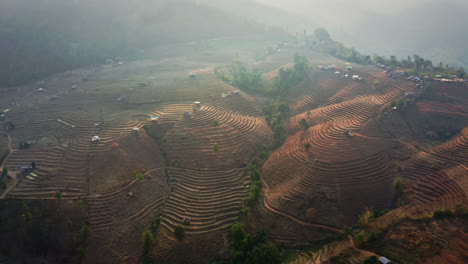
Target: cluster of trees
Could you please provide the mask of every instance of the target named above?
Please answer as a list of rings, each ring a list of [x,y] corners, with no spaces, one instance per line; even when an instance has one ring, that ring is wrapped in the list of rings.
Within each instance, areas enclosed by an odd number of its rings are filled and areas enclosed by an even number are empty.
[[[440,61],[438,65],[434,65],[432,61],[415,54],[399,60],[395,56],[391,56],[387,59],[385,56],[381,56],[375,55],[372,62],[395,67],[399,67],[409,69],[408,73],[415,75],[427,75],[431,76],[440,75],[443,77],[447,77],[452,75],[456,75],[460,78],[464,78],[466,73],[463,67],[455,68],[441,62]]]
[[[286,94],[289,89],[303,81],[307,75],[307,70],[309,63],[306,57],[300,55],[296,53],[294,56],[294,69],[280,69],[279,72],[274,81],[272,93],[277,96],[282,96]]]
[[[314,33],[315,41],[307,41],[309,45],[314,47],[318,46],[322,51],[335,57],[341,59],[359,64],[382,64],[387,66],[404,68],[407,69],[410,74],[423,76],[425,75],[434,76],[439,75],[443,77],[448,77],[452,75],[456,75],[460,78],[465,78],[466,73],[463,67],[452,67],[441,62],[437,65],[434,65],[432,61],[428,59],[425,59],[419,55],[408,56],[407,58],[397,59],[396,55],[388,57],[375,55],[371,59],[371,56],[359,53],[358,51],[353,48],[348,48],[339,42],[332,39],[327,31],[323,28],[317,28]]]
[[[265,95],[272,97],[284,96],[288,90],[305,79],[307,75],[307,69],[309,64],[307,58],[296,53],[294,56],[294,68],[290,69],[280,69],[278,76],[276,76],[272,85],[263,81],[261,72],[256,68],[250,69],[241,62],[237,61],[232,62],[228,67],[228,73],[223,73],[218,70],[216,70],[218,77],[227,82],[231,83],[242,90]]]
[[[271,264],[280,263],[280,258],[279,250],[275,245],[270,243],[266,243],[265,234],[262,230],[259,231],[253,235],[249,234],[245,234],[243,224],[240,222],[236,222],[231,228],[231,237],[233,252],[233,264]]]
[[[317,28],[314,32],[314,36],[316,41],[312,40],[308,40],[308,45],[314,47],[319,46],[320,50],[337,58],[356,63],[361,64],[371,64],[372,62],[371,57],[367,55],[364,55],[360,53],[353,48],[347,48],[339,42],[333,40],[330,36],[328,32],[323,28]]]
[[[230,75],[225,75],[222,77],[225,81],[232,82],[232,84],[240,89],[251,92],[264,94],[266,91],[263,89],[265,88],[261,77],[261,73],[257,68],[250,70],[240,61],[234,61],[229,67]]]
[[[279,101],[275,101],[277,102],[272,102],[264,105],[263,109],[263,113],[267,122],[273,131],[273,148],[278,147],[283,143],[284,139],[284,135],[282,121],[284,117],[289,110],[289,106],[288,106],[287,102]]]

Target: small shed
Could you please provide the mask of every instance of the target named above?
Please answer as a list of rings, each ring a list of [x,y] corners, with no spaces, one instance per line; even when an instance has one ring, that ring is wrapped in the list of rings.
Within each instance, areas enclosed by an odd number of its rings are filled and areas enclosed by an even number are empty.
[[[20,166],[19,170],[22,172],[27,172],[33,169],[34,168],[30,165],[24,165]]]
[[[240,90],[236,90],[232,93],[235,95],[240,95]]]
[[[99,142],[101,140],[99,136],[93,136],[92,139],[93,142]]]
[[[194,104],[195,107],[200,107],[201,106],[201,102],[199,101],[195,101]]]
[[[379,263],[387,264],[391,264],[392,262],[390,260],[383,256],[382,256],[377,259],[381,262]]]
[[[134,132],[138,132],[140,129],[141,128],[135,127],[132,129]]]
[[[189,73],[189,78],[193,78],[197,77],[196,73],[192,72]]]
[[[159,119],[159,117],[157,116],[150,116],[150,119],[153,121],[155,121]]]

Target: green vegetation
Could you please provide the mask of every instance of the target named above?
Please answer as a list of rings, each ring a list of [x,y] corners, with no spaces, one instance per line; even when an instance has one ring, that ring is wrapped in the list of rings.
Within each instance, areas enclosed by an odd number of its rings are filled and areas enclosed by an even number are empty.
[[[365,236],[363,232],[358,233],[355,237],[355,240],[357,247],[362,248],[364,247],[366,241],[365,240]]]
[[[212,148],[213,148],[214,153],[215,152],[218,152],[219,150],[219,145],[216,143],[215,143]]]
[[[14,130],[16,126],[15,125],[13,122],[14,121],[5,121],[7,122],[3,122],[5,123],[3,124],[6,130]]]
[[[239,61],[234,61],[229,67],[230,75],[222,75],[221,78],[228,82],[232,82],[232,84],[240,89],[251,92],[258,93],[265,93],[264,86],[262,80],[260,71],[257,69],[249,70],[243,63]]]
[[[403,113],[407,111],[408,107],[415,103],[416,101],[416,99],[415,98],[411,99],[403,98],[404,99],[395,100],[391,102],[390,106],[391,108],[396,107],[396,110],[399,112]]]
[[[214,126],[219,126],[220,124],[219,120],[214,120],[213,123]]]
[[[144,175],[139,172],[136,172],[135,177],[136,179],[140,181],[144,180]]]
[[[280,69],[278,74],[275,78],[272,86],[268,82],[264,82],[261,77],[261,72],[257,69],[248,69],[241,61],[233,61],[228,67],[228,74],[218,70],[216,72],[217,76],[226,82],[232,83],[235,86],[242,90],[274,97],[285,95],[289,89],[304,80],[307,75],[308,62],[307,58],[296,53],[294,56],[294,69]]]
[[[182,239],[185,237],[185,232],[184,228],[180,225],[177,225],[174,230],[174,233],[176,237],[177,238],[181,240]]]
[[[303,118],[299,121],[299,123],[300,125],[304,131],[308,129],[310,127],[306,120]]]
[[[265,233],[261,230],[254,235],[244,233],[244,225],[240,222],[236,222],[231,228],[231,245],[233,249],[232,255],[233,257],[232,263],[237,264],[243,264],[247,263],[252,264],[271,264],[280,263],[279,256],[279,250],[274,244],[266,243],[265,237]]]
[[[141,237],[143,246],[143,255],[147,255],[151,252],[150,251],[154,244],[155,240],[155,238],[151,230],[147,229],[142,233]]]
[[[283,129],[282,122],[284,115],[289,111],[289,107],[287,103],[278,101],[276,102],[272,102],[264,105],[263,109],[263,113],[267,122],[273,131],[273,140],[274,140],[272,148],[278,147],[283,143],[284,139]]]
[[[62,197],[62,193],[60,192],[56,192],[54,195],[56,199],[60,201]]]
[[[307,75],[308,62],[307,58],[296,53],[294,56],[294,69],[280,69],[278,75],[274,80],[273,86],[271,92],[273,95],[280,96],[284,96],[288,91],[290,89],[304,80]]]
[[[378,210],[369,208],[365,208],[364,212],[359,216],[359,222],[360,226],[366,226],[370,223],[374,221],[375,219],[376,218],[383,215],[389,211],[390,210]]]
[[[18,144],[18,148],[21,149],[27,149],[31,146],[26,142],[19,142]]]
[[[371,256],[367,258],[366,258],[363,263],[364,264],[377,264],[379,262],[377,257],[375,256]]]
[[[3,162],[9,154],[9,151],[5,152],[1,157],[0,155],[0,165],[4,163]]]
[[[148,135],[152,138],[159,144],[162,142],[163,142],[163,137],[159,135],[158,134],[154,127],[150,125],[144,125],[143,127]]]
[[[433,61],[425,59],[418,55],[409,56],[399,60],[394,56],[387,57],[375,55],[372,59],[370,56],[360,53],[353,48],[347,48],[342,44],[332,39],[327,31],[321,27],[315,30],[314,34],[315,40],[307,39],[308,46],[320,49],[321,51],[337,58],[363,65],[373,64],[379,64],[392,67],[393,68],[399,67],[405,69],[408,74],[422,76],[438,76],[445,78],[455,75],[460,78],[463,78],[467,75],[463,67],[452,67],[441,62],[437,65],[433,65]]]
[[[453,215],[453,214],[452,210],[448,209],[435,209],[433,213],[433,217],[436,219],[441,219],[449,217]]]
[[[403,178],[399,177],[396,177],[393,183],[394,194],[393,199],[392,205],[393,203],[393,207],[397,207],[400,206],[405,203],[406,199],[404,192],[404,185]]]
[[[305,143],[307,144],[304,144],[304,148],[307,150],[308,150],[312,147],[311,146],[309,143]]]

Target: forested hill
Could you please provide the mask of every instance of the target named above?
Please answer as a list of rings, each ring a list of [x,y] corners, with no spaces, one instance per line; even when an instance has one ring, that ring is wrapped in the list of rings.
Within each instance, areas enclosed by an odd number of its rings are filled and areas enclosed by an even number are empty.
[[[7,87],[29,82],[60,71],[101,62],[107,58],[119,56],[131,57],[141,49],[174,43],[194,41],[210,38],[256,35],[263,32],[263,27],[249,23],[215,9],[189,1],[149,0],[103,0],[99,1],[89,0],[76,0],[72,1],[54,0],[2,0],[0,4],[0,56],[2,60],[0,72],[0,87]]]

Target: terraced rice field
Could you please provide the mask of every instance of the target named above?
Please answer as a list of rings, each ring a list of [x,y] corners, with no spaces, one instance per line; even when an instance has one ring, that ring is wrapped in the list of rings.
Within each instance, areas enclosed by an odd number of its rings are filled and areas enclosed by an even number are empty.
[[[468,204],[468,199],[467,195],[468,187],[468,183],[466,177],[468,174],[468,168],[466,165],[468,161],[468,130],[465,128],[459,136],[447,142],[432,149],[428,152],[421,153],[413,158],[407,161],[402,176],[410,182],[410,187],[408,193],[411,197],[415,207],[418,208],[420,213],[429,213],[438,208],[446,208],[454,210],[459,205],[464,205]]]
[[[388,207],[391,196],[391,183],[394,177],[392,172],[393,162],[386,152],[393,146],[388,142],[371,140],[364,137],[349,136],[344,133],[346,129],[357,132],[370,120],[376,116],[382,107],[404,95],[405,92],[414,88],[414,84],[402,79],[393,79],[386,77],[385,73],[370,67],[360,67],[352,72],[363,77],[364,81],[356,81],[336,76],[326,72],[322,73],[325,77],[318,77],[318,81],[311,87],[303,87],[304,92],[291,102],[291,108],[295,114],[288,119],[285,125],[288,135],[285,144],[272,154],[263,167],[263,173],[266,184],[266,201],[275,210],[283,211],[302,220],[339,226],[345,223],[351,223],[364,208],[364,205],[379,208]],[[317,217],[310,219],[306,213],[309,208],[316,210]],[[304,118],[311,127],[305,130],[298,122]],[[374,80],[379,80],[379,90],[374,89],[373,84]],[[322,217],[325,215],[336,215],[333,218]]]
[[[125,234],[139,241],[134,232],[140,233],[151,224],[155,217],[162,216],[161,231],[173,239],[174,226],[183,225],[182,218],[191,218],[191,224],[184,226],[187,236],[196,236],[224,232],[238,219],[239,211],[249,191],[249,176],[247,166],[263,144],[270,142],[272,135],[271,130],[261,115],[261,107],[256,98],[243,93],[235,95],[221,96],[237,89],[216,78],[208,67],[191,68],[190,63],[175,66],[179,61],[151,62],[130,63],[117,67],[102,66],[98,72],[89,71],[54,77],[47,81],[45,92],[39,93],[31,86],[31,95],[25,96],[7,116],[17,125],[11,134],[15,151],[4,165],[11,171],[35,161],[36,169],[19,177],[19,184],[6,196],[11,199],[54,199],[57,192],[62,193],[62,199],[87,199],[90,225],[92,230],[90,256],[100,250],[119,259],[115,251],[126,243]],[[142,128],[146,125],[150,125],[163,136],[159,146]],[[19,144],[28,140],[36,140],[36,144],[21,150]],[[0,151],[7,147],[6,137],[0,136]],[[135,180],[136,171],[144,175],[144,180]],[[202,101],[202,107],[194,110],[194,101]],[[188,72],[197,72],[196,78],[189,78]],[[159,116],[158,121],[150,121],[150,116]],[[94,142],[90,139],[97,135],[101,140]],[[191,118],[184,118],[184,112],[190,112]],[[81,81],[84,74],[88,81]],[[138,249],[137,243],[131,247]],[[76,82],[78,87],[71,88]]]

